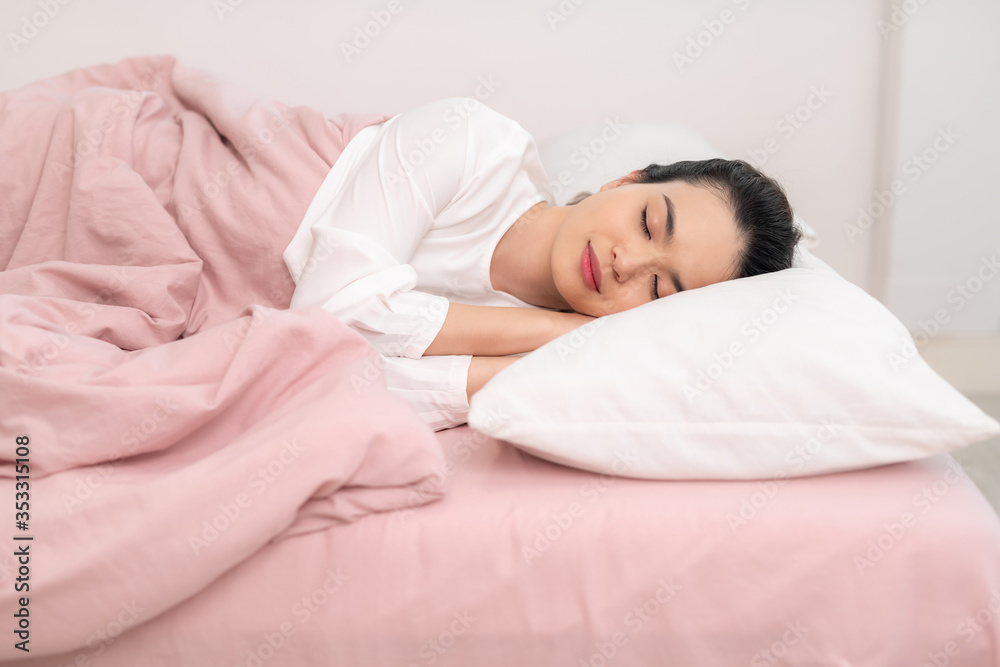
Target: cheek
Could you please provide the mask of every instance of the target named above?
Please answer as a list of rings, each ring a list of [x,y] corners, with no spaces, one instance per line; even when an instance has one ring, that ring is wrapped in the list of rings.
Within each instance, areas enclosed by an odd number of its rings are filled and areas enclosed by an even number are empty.
[[[551,260],[554,280],[559,288],[565,290],[571,283],[567,282],[571,279],[572,262],[568,247],[561,235],[554,240],[553,251]]]
[[[582,279],[579,275],[579,258],[574,258],[568,243],[560,243],[558,239],[553,247],[552,264],[552,276],[556,291],[574,308],[586,300],[585,285],[580,284]]]
[[[586,238],[574,237],[567,237],[561,247],[561,253],[565,274],[573,286],[579,282],[582,286],[581,260],[583,251],[586,244]]]
[[[644,299],[640,289],[633,288],[619,297],[613,305],[611,309],[611,313],[616,313],[626,311],[641,305],[648,299]]]

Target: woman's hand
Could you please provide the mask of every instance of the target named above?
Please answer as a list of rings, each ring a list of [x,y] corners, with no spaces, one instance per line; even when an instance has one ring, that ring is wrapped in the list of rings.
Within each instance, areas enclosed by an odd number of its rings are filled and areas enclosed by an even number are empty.
[[[471,402],[472,396],[488,382],[497,373],[522,357],[518,356],[504,356],[500,357],[482,356],[473,356],[469,368],[467,379],[467,398]]]
[[[467,380],[467,396],[470,403],[473,395],[487,383],[494,375],[522,357],[512,355],[510,356],[473,356],[469,368]],[[547,313],[551,325],[548,334],[540,339],[539,346],[597,318],[574,312],[570,313],[543,311],[536,312]],[[522,308],[517,310],[531,310]]]
[[[552,321],[552,333],[549,340],[553,340],[561,336],[570,331],[596,319],[595,317],[575,312],[566,313],[560,312],[555,312],[551,314],[555,316]]]
[[[566,313],[544,309],[512,307],[477,306],[451,302],[443,325],[435,338],[424,352],[424,356],[443,355],[506,356],[529,352],[594,318],[577,313]]]

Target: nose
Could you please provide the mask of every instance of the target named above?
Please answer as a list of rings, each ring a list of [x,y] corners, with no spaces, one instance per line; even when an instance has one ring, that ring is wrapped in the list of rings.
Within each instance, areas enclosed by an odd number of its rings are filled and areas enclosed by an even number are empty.
[[[656,272],[658,259],[653,252],[634,249],[626,249],[621,246],[614,246],[611,251],[612,257],[612,268],[617,282],[624,282],[636,276],[642,276]]]

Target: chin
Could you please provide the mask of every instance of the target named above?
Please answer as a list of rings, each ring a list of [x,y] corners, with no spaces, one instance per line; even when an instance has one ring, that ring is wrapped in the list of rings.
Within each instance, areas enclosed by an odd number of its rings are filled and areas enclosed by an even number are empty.
[[[597,308],[591,304],[581,304],[580,306],[575,308],[575,313],[576,312],[593,317],[600,317],[604,313],[599,313]]]

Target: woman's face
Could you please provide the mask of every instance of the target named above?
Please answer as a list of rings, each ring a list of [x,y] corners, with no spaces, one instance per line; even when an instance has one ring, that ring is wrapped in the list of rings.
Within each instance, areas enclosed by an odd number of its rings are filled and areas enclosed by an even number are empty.
[[[572,206],[556,233],[552,251],[553,278],[560,293],[574,311],[597,317],[627,310],[686,289],[694,289],[730,279],[737,271],[737,256],[740,246],[735,219],[727,204],[712,190],[679,181],[645,184],[628,183],[623,179],[604,186],[601,191]],[[591,263],[599,289],[595,290],[585,276],[587,247],[597,260]],[[649,236],[643,227],[642,216],[644,207]],[[667,235],[668,217],[672,224],[672,236]]]

